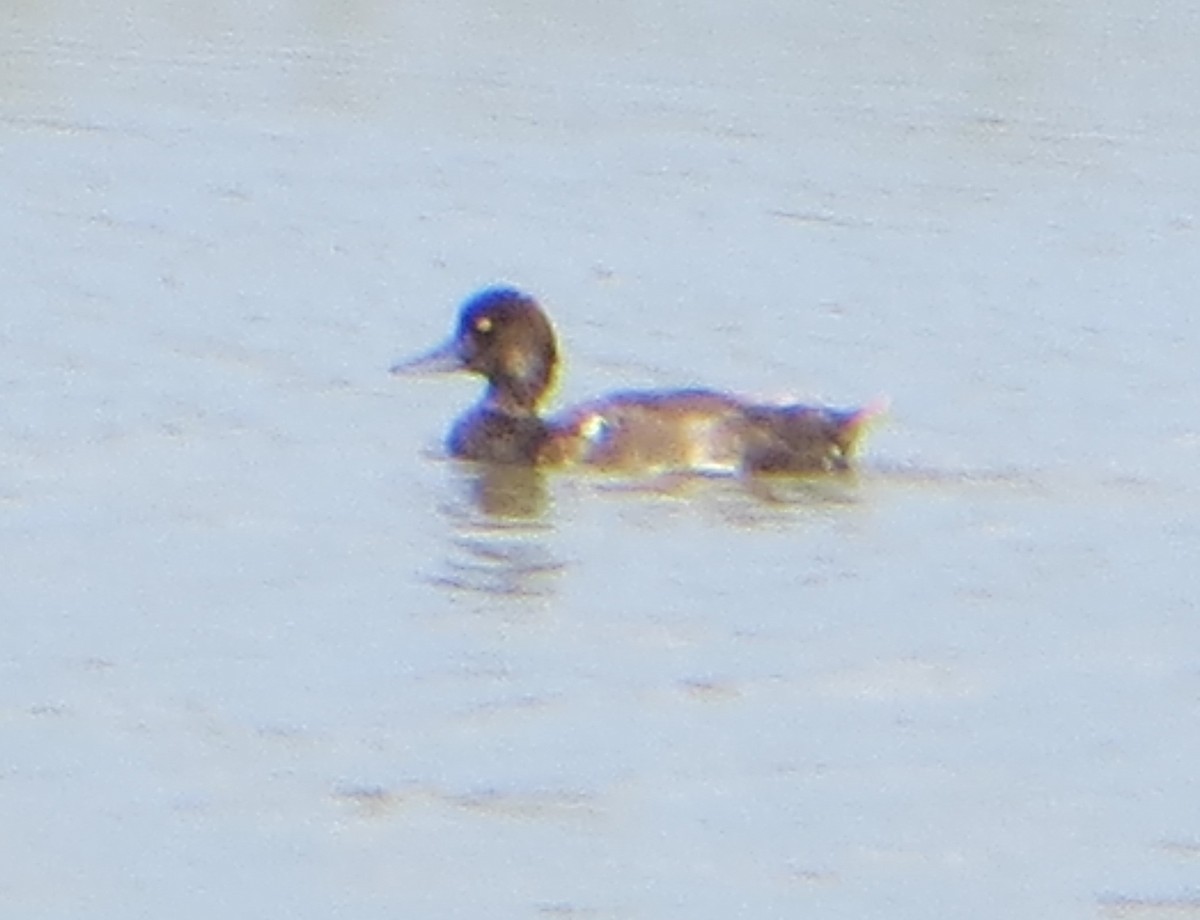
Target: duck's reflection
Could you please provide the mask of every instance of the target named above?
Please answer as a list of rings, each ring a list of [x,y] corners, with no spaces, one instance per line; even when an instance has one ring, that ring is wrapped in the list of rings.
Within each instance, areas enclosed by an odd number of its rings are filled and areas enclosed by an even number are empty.
[[[545,475],[534,469],[514,466],[465,464],[455,471],[456,498],[442,506],[453,532],[443,570],[431,580],[449,590],[509,598],[552,596],[565,565],[549,550],[546,539],[554,530],[546,513],[550,503]]]
[[[860,499],[860,480],[858,472],[852,468],[819,474],[797,476],[785,475],[780,476],[766,475],[745,478],[743,482],[747,494],[762,506],[808,508],[857,504]]]
[[[450,531],[444,558],[430,581],[452,593],[510,599],[547,598],[556,594],[567,565],[554,551],[556,528],[547,474],[535,468],[512,465],[457,463],[451,467],[451,496],[441,506]],[[664,475],[642,480],[597,480],[592,485],[596,497],[620,495],[635,498],[639,514],[660,521],[687,506],[699,515],[739,528],[780,527],[814,515],[859,504],[862,499],[857,473],[848,471],[810,476],[707,477],[692,475]]]
[[[534,467],[492,464],[471,465],[463,471],[463,482],[478,513],[492,520],[534,521],[543,517],[548,507],[548,492],[545,474]]]

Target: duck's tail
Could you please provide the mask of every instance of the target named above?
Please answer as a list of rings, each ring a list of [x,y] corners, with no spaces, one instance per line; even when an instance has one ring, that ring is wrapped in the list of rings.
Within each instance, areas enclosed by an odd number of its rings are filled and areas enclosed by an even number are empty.
[[[853,456],[868,428],[890,410],[891,400],[885,396],[880,396],[863,406],[855,409],[832,413],[835,421],[833,439],[842,455],[847,459]]]
[[[759,473],[811,473],[849,470],[851,460],[869,424],[887,410],[889,401],[881,399],[855,409],[841,410],[812,405],[762,406],[748,407],[745,411],[743,469]]]

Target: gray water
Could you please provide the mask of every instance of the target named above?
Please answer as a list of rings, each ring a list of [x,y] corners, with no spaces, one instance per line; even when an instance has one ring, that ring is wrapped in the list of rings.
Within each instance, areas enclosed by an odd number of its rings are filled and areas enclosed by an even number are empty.
[[[1200,134],[1200,15],[1187,3],[937,4],[609,3],[569,12],[553,4],[85,4],[68,1],[10,7],[0,29],[0,382],[0,906],[9,917],[524,917],[1200,918],[1200,619],[1197,615]],[[701,384],[845,404],[891,398],[854,480],[775,485],[485,476],[439,457],[441,434],[477,391],[475,382],[392,380],[388,364],[445,336],[460,298],[496,279],[525,285],[548,304],[568,352],[562,403],[615,386]]]

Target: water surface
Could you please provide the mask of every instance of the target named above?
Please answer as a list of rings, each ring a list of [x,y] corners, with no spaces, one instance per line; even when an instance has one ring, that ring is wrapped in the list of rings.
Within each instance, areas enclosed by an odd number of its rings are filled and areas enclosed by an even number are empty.
[[[202,14],[141,2],[100,8],[64,1],[9,9],[0,32],[0,237],[5,298],[0,331],[0,522],[5,650],[0,657],[0,905],[20,917],[278,915],[305,917],[1090,917],[1158,919],[1200,916],[1197,546],[1197,168],[1200,17],[1185,4],[1072,3],[975,10],[949,4],[612,4],[568,17],[544,4],[206,6]],[[886,393],[894,405],[853,479],[747,488],[744,484],[485,475],[438,458],[439,439],[476,384],[389,379],[386,367],[446,335],[460,297],[503,278],[545,299],[566,343],[564,402],[612,386],[707,384],[853,405]]]

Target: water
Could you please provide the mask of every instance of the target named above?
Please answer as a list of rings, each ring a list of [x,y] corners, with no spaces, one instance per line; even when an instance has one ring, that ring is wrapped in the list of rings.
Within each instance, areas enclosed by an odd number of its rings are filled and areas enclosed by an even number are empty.
[[[1200,17],[1186,5],[1074,4],[983,10],[947,5],[612,4],[571,16],[537,3],[173,8],[63,4],[9,9],[0,38],[1,244],[0,524],[5,650],[0,659],[0,903],[10,915],[385,917],[1200,917],[1197,546],[1197,175]],[[858,479],[749,489],[738,483],[483,476],[437,458],[437,442],[476,384],[389,379],[387,366],[445,336],[460,297],[501,278],[529,287],[549,304],[568,353],[563,402],[613,386],[702,384],[852,404],[888,394],[894,411],[869,442]]]

